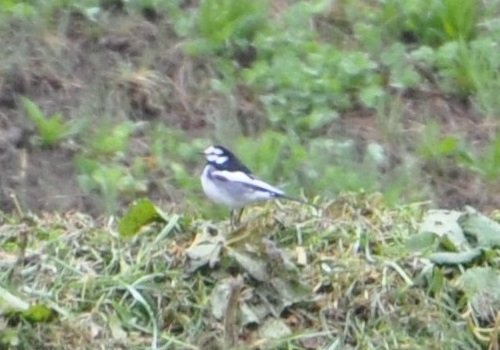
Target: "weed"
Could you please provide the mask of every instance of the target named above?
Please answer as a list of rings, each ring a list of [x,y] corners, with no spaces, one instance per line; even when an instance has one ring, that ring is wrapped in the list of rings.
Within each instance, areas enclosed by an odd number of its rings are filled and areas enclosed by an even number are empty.
[[[477,170],[489,181],[496,181],[500,175],[500,136],[498,133],[490,142],[485,148],[482,153],[477,156],[476,159],[472,162],[472,166]]]
[[[17,18],[30,18],[36,16],[36,8],[31,4],[29,2],[23,1],[1,0],[0,3],[0,15],[4,15],[13,16]]]
[[[224,49],[232,51],[238,48],[243,48],[251,43],[259,30],[264,26],[267,12],[266,2],[261,0],[256,1],[244,0],[236,2],[228,0],[205,0],[200,3],[198,18],[198,29],[208,48],[216,52]],[[218,15],[214,16],[215,12]]]
[[[114,126],[109,123],[103,123],[100,127],[95,130],[93,134],[87,137],[85,149],[92,154],[98,156],[111,156],[119,154],[123,155],[127,150],[131,134],[135,128],[134,124],[130,122],[124,122]]]
[[[46,117],[37,105],[29,99],[22,97],[21,102],[25,110],[27,116],[32,120],[36,127],[41,144],[44,146],[50,147],[55,145],[65,137],[68,136],[68,131],[69,125],[63,121],[62,115],[58,113],[48,117]]]
[[[242,73],[246,82],[261,95],[261,99],[270,122],[276,127],[283,126],[287,129],[306,135],[308,131],[320,129],[338,118],[338,111],[346,110],[358,102],[366,103],[372,107],[383,92],[377,86],[379,79],[376,72],[377,64],[366,55],[360,52],[342,52],[330,47],[311,42],[295,40],[289,43],[287,38],[274,37],[274,41],[266,40],[259,49],[269,53],[270,57],[266,60],[259,61]],[[305,55],[299,54],[305,46],[309,47]]]
[[[473,166],[475,157],[472,148],[461,138],[456,135],[449,135],[443,134],[440,127],[435,121],[431,120],[427,124],[417,147],[420,157],[421,162],[428,171],[443,175],[444,169],[459,168],[468,168]]]
[[[422,78],[415,68],[408,54],[405,46],[401,43],[395,43],[381,54],[381,60],[389,72],[388,85],[397,89],[404,90],[410,88],[415,88],[421,84]]]
[[[480,110],[484,116],[489,117],[498,118],[498,110],[500,106],[498,99],[494,97],[493,91],[497,91],[500,86],[500,62],[495,58],[494,54],[498,49],[500,43],[489,38],[484,39],[480,39],[470,42],[468,47],[459,58],[463,63],[459,64],[461,68],[458,73],[462,73],[466,79],[471,81],[466,85],[472,85],[472,91],[475,95],[472,98],[477,104]]]
[[[75,158],[75,165],[79,174],[78,177],[78,182],[82,189],[88,192],[98,191],[103,200],[106,213],[113,214],[119,209],[121,200],[127,198],[131,199],[135,196],[146,191],[146,183],[143,179],[144,175],[141,170],[142,176],[135,174],[126,166],[117,162],[107,162],[84,157],[83,155]]]
[[[460,138],[454,135],[442,135],[440,127],[432,118],[425,127],[425,129],[422,133],[422,137],[421,144],[419,148],[419,152],[422,158],[426,160],[434,160],[457,156],[463,147],[460,144]]]
[[[96,129],[93,133],[87,137],[84,152],[75,158],[75,164],[78,174],[78,181],[81,187],[87,192],[97,191],[103,197],[106,212],[110,214],[116,212],[122,199],[129,198],[130,200],[134,196],[145,192],[147,188],[147,184],[145,180],[145,166],[144,162],[137,159],[129,166],[124,164],[123,159],[127,152],[129,140],[131,134],[135,128],[134,124],[127,122],[121,123],[111,127],[109,123],[103,122],[101,128]]]
[[[389,21],[391,30],[407,37],[416,39],[420,44],[437,47],[449,41],[461,40],[468,41],[475,37],[477,28],[481,4],[473,0],[467,0],[462,2],[458,2],[453,0],[434,0],[424,3],[417,0],[406,1],[394,0],[384,2],[381,16],[384,21]]]

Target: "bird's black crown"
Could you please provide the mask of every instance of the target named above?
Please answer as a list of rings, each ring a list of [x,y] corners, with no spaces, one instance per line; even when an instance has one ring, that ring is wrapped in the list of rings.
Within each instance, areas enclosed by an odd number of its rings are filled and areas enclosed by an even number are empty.
[[[211,160],[207,159],[207,162],[212,165],[219,170],[234,171],[241,171],[251,175],[251,170],[242,163],[230,150],[223,146],[219,145],[210,146],[215,150],[221,151],[217,153],[212,153],[220,159],[227,158],[222,162],[215,160]]]

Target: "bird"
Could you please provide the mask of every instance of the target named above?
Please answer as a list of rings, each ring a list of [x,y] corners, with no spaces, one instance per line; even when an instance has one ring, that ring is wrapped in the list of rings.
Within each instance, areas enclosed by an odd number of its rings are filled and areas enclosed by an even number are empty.
[[[214,203],[228,207],[230,210],[230,227],[239,224],[244,207],[252,203],[274,199],[284,199],[306,203],[299,199],[288,196],[284,191],[261,180],[254,176],[251,170],[246,166],[228,149],[220,145],[211,145],[202,152],[206,160],[206,164],[200,177],[203,190],[206,196]]]

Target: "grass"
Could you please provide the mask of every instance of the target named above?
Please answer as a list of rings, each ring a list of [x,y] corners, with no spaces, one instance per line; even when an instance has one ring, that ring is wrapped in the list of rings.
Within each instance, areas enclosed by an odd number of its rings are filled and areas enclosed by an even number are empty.
[[[223,249],[221,259],[213,268],[205,267],[191,271],[190,253],[196,244],[193,238],[208,228],[220,235],[227,235],[227,222],[209,223],[194,217],[169,213],[166,224],[154,224],[130,239],[120,238],[114,221],[95,221],[90,217],[79,213],[34,217],[27,221],[9,217],[3,217],[1,241],[3,260],[0,276],[1,284],[23,302],[50,310],[50,318],[34,321],[31,312],[14,310],[4,315],[1,339],[4,348],[21,349],[34,348],[81,349],[126,347],[132,349],[223,349],[232,341],[235,348],[258,348],[287,349],[322,348],[390,349],[398,348],[427,349],[480,349],[488,343],[488,333],[494,337],[493,324],[474,325],[468,304],[464,304],[457,283],[461,268],[433,266],[424,255],[411,253],[406,242],[416,233],[426,205],[415,204],[392,209],[385,205],[380,195],[351,195],[343,196],[334,201],[320,203],[321,210],[308,209],[296,204],[256,207],[246,212],[247,227],[234,234]],[[235,298],[234,320],[236,337],[222,342],[229,326],[223,320],[229,313],[217,314],[217,292],[235,274],[241,276],[241,288]],[[265,294],[269,286],[284,275],[307,286],[305,293],[280,295],[281,303]],[[275,310],[249,320],[248,310],[266,305]],[[264,260],[241,260],[235,253],[249,250]],[[256,280],[258,267],[263,261],[268,280]],[[282,266],[276,256],[286,257],[287,264]],[[25,248],[21,242],[23,235],[28,240]]]
[[[66,126],[62,123],[62,119],[61,115],[54,115],[50,117],[46,117],[34,103],[28,99],[22,99],[22,103],[24,107],[29,118],[33,121],[37,128],[37,131],[40,136],[42,145],[45,146],[53,146],[62,139],[65,135],[65,130]]]

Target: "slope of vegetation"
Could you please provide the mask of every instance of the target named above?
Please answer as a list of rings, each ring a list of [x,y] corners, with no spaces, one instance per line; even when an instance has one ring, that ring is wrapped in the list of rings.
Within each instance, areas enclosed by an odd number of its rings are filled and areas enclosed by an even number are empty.
[[[240,1],[206,0],[198,2],[172,1],[55,1],[4,1],[0,3],[1,30],[0,91],[1,140],[6,144],[1,166],[7,170],[0,190],[2,208],[10,210],[16,205],[10,198],[13,193],[22,207],[32,210],[80,210],[93,213],[115,213],[136,197],[144,195],[212,215],[217,215],[209,206],[201,207],[198,179],[193,175],[202,163],[196,153],[214,140],[234,149],[256,173],[293,191],[331,196],[343,191],[381,191],[390,203],[429,199],[441,207],[458,208],[468,203],[490,211],[500,203],[497,177],[500,172],[497,95],[500,67],[497,51],[500,39],[499,2],[433,0],[426,6],[420,0],[360,1]]]

